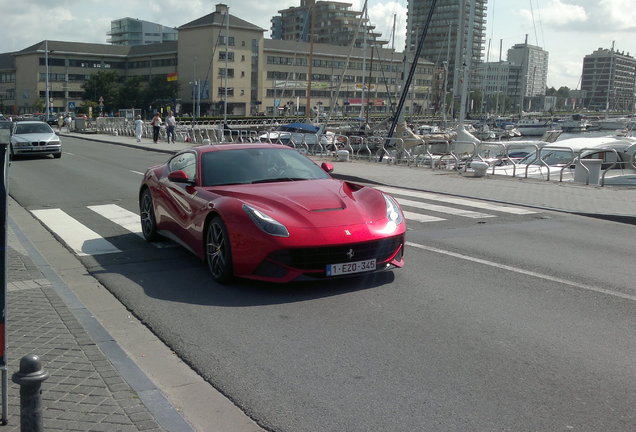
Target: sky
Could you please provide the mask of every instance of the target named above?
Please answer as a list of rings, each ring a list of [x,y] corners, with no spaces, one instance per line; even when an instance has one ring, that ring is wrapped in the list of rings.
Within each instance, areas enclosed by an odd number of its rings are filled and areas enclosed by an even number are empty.
[[[578,89],[580,85],[583,57],[599,48],[612,48],[636,57],[636,7],[633,0],[488,0],[485,55],[489,61],[498,61],[500,57],[500,46],[504,48],[501,57],[505,61],[507,49],[517,43],[524,43],[527,34],[528,43],[539,46],[549,52],[548,87]],[[154,22],[171,27],[177,27],[213,12],[217,3],[227,3],[231,14],[266,29],[265,37],[270,37],[270,20],[279,10],[300,5],[300,0],[164,0],[157,1],[111,0],[52,1],[48,0],[0,0],[0,26],[3,35],[0,39],[0,53],[20,50],[44,40],[102,43],[106,43],[112,20],[128,17]],[[383,40],[390,40],[395,15],[396,27],[395,47],[400,51],[404,48],[407,0],[388,1],[368,0],[369,20],[383,35]],[[365,0],[350,0],[353,10],[362,10]]]

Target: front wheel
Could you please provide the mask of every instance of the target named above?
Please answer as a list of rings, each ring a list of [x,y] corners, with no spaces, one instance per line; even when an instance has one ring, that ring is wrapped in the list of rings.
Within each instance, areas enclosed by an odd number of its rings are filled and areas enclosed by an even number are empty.
[[[220,217],[215,216],[210,222],[206,231],[205,240],[205,255],[208,268],[214,280],[220,283],[226,283],[233,279],[232,260],[229,238],[226,227]]]
[[[144,237],[147,241],[157,241],[159,238],[157,231],[156,221],[152,197],[149,189],[145,189],[141,196],[140,205],[140,213],[142,233]]]

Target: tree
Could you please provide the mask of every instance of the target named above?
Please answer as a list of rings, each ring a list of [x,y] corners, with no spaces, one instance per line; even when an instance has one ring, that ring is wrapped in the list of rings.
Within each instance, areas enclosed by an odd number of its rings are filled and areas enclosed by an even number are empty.
[[[111,111],[117,108],[120,87],[119,76],[116,72],[110,71],[100,71],[95,74],[90,76],[88,80],[82,85],[84,92],[83,100],[99,103],[100,98],[103,98],[104,111]]]
[[[148,105],[144,95],[145,85],[144,79],[140,76],[128,77],[119,88],[119,92],[117,100],[117,105],[118,109],[125,108],[140,108]]]
[[[143,94],[143,99],[145,103],[145,106],[156,105],[173,105],[177,96],[177,92],[178,88],[177,81],[167,81],[165,75],[156,75],[151,78]]]

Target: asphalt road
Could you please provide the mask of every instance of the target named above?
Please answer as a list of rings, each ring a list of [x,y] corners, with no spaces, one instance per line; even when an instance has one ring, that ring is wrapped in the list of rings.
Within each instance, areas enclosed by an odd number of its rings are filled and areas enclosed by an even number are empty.
[[[215,285],[207,275],[204,264],[179,247],[154,248],[86,207],[112,203],[137,213],[136,193],[144,168],[167,159],[167,155],[67,138],[62,159],[33,159],[14,161],[10,170],[10,194],[26,209],[60,208],[110,241],[122,252],[81,257],[87,268],[176,353],[266,429],[283,432],[348,431],[631,431],[636,430],[636,269],[633,264],[636,234],[630,225],[547,212],[482,219],[448,218],[442,222],[409,222],[406,268],[369,277],[282,286],[243,281],[230,286]],[[415,213],[418,209],[410,205],[404,208]]]

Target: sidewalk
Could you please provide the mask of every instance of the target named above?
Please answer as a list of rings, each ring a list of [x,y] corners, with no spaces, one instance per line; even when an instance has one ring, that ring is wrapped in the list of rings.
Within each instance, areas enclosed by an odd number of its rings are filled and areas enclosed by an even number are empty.
[[[335,168],[333,175],[337,177],[350,178],[354,180],[452,195],[460,197],[474,198],[514,205],[526,206],[575,214],[598,217],[632,224],[636,224],[636,187],[592,186],[572,183],[489,175],[481,178],[465,177],[454,171],[432,170],[428,168],[399,166],[382,163],[363,161],[336,162],[333,158],[322,158],[334,163]],[[64,133],[60,135],[168,153],[173,153],[197,144],[179,142],[169,144],[163,141],[156,144],[147,138],[143,138],[141,143],[137,143],[134,137],[97,134]]]
[[[42,383],[42,406],[44,431],[85,431],[258,432],[263,430],[237,407],[187,366],[140,322],[105,288],[89,275],[78,259],[63,246],[34,218],[14,201],[9,198],[7,253],[8,259],[6,309],[7,347],[5,355],[9,380],[7,425],[0,426],[0,431],[20,431],[20,387],[12,382],[11,376],[19,370],[20,359],[27,354],[37,354],[50,377]]]
[[[19,370],[20,357],[29,354],[37,354],[50,377],[42,383],[43,419],[44,429],[48,431],[90,430],[117,431],[193,431],[166,401],[149,385],[135,389],[125,380],[102,351],[77,317],[77,313],[87,313],[82,307],[72,309],[63,299],[74,301],[73,295],[45,266],[43,259],[13,222],[10,222],[8,234],[8,276],[6,314],[7,332],[7,354],[9,377],[9,394],[8,425],[0,426],[0,430],[20,431],[20,405],[19,386],[11,382],[11,375]],[[172,411],[173,419],[161,426],[145,404],[154,398],[158,401],[155,405]],[[125,355],[119,359],[126,363]]]

